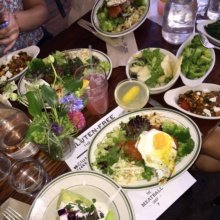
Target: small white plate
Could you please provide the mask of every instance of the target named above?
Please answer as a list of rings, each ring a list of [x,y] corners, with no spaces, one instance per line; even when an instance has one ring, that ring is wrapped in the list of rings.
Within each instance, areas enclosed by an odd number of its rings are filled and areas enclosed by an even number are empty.
[[[144,13],[137,22],[127,29],[119,32],[106,32],[102,30],[99,26],[99,22],[97,17],[97,13],[99,9],[100,8],[101,8],[105,0],[97,0],[92,10],[91,16],[91,20],[92,24],[94,27],[96,31],[105,36],[110,37],[118,37],[126,35],[131,32],[135,30],[144,22],[147,17],[148,12],[149,10],[150,4],[150,0],[145,0],[146,5],[146,9]]]
[[[33,58],[37,57],[38,53],[39,55],[40,49],[38,46],[33,46],[35,45],[31,46],[15,51],[0,58],[0,65],[4,64],[9,62],[12,57],[13,56],[17,54],[22,51],[27,53],[27,54]],[[13,81],[14,80],[18,80],[23,74],[26,70],[27,70],[28,66],[25,68],[19,73],[12,77],[8,79],[7,78],[7,82]]]
[[[175,55],[169,51],[161,48],[146,48],[139,51],[130,57],[126,65],[126,74],[129,79],[131,79],[130,72],[130,66],[134,59],[146,49],[154,50],[156,49],[160,49],[160,52],[165,55],[168,55],[172,60],[174,62],[176,61],[177,63],[177,59]],[[158,94],[164,92],[173,86],[178,79],[180,74],[180,67],[173,77],[171,81],[170,81],[165,85],[158,87],[153,88],[149,88],[150,92],[150,94]]]
[[[211,24],[217,21],[209,20],[201,20],[203,21],[199,21],[197,25],[197,30],[202,33],[209,38],[210,41],[214,44],[218,46],[220,46],[220,40],[217,39],[211,36],[206,32],[205,27],[206,26],[209,24]]]
[[[105,210],[113,210],[115,216],[115,220],[134,220],[134,215],[131,206],[127,197],[121,188],[113,181],[109,178],[104,175],[91,171],[80,171],[76,172],[69,172],[57,177],[42,189],[35,199],[32,205],[28,214],[27,219],[32,220],[53,220],[58,217],[57,212],[57,204],[61,189],[66,189],[75,192],[84,196],[89,200],[96,199],[97,203],[99,202]]]
[[[178,99],[180,94],[183,94],[188,91],[191,90],[195,91],[198,90],[202,91],[203,90],[216,91],[220,91],[220,86],[215,84],[203,83],[198,86],[191,88],[193,87],[184,86],[167,91],[164,95],[164,99],[167,104],[175,108],[184,113],[197,118],[213,120],[220,119],[220,116],[214,117],[203,116],[201,115],[195,114],[189,111],[187,111],[180,107],[177,103]]]
[[[198,85],[202,83],[205,79],[211,72],[215,64],[216,60],[215,53],[214,49],[209,49],[211,52],[213,60],[212,61],[209,68],[205,74],[201,77],[197,79],[188,79],[181,71],[181,67],[180,70],[180,76],[182,80],[182,81],[186,86],[193,87]],[[185,47],[189,45],[194,37],[195,35],[199,35],[196,33],[194,34],[192,34],[179,48],[177,52],[177,57],[178,59],[181,55]]]

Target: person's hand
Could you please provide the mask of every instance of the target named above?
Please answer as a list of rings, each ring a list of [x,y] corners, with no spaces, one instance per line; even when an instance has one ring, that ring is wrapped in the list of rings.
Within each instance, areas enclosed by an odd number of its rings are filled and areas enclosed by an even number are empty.
[[[17,23],[15,15],[11,14],[13,13],[8,12],[8,16],[9,24],[6,28],[0,29],[0,45],[4,45],[6,46],[4,50],[3,49],[3,53],[5,53],[11,49],[15,43],[19,35],[19,31],[20,32],[18,23]]]

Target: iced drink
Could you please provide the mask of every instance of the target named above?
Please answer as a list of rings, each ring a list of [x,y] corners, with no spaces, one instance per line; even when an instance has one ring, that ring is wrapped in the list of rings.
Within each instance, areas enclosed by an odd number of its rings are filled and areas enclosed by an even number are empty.
[[[107,111],[108,107],[108,84],[107,77],[105,72],[102,68],[95,66],[91,67],[90,65],[88,66],[79,68],[76,72],[75,74],[75,78],[80,78],[88,82],[87,84],[88,84],[86,88],[85,87],[85,91],[87,98],[87,104],[86,106],[89,112],[93,115],[99,115],[103,114]]]

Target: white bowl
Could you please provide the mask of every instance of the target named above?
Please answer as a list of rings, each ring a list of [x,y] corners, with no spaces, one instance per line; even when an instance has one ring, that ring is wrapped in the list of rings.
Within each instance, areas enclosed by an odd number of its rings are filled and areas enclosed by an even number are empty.
[[[103,31],[100,27],[98,18],[97,17],[97,13],[99,9],[100,8],[101,8],[105,0],[97,0],[92,10],[91,16],[91,20],[92,24],[96,31],[105,36],[110,37],[118,37],[126,35],[129,33],[134,31],[135,30],[146,20],[150,5],[150,0],[145,0],[146,5],[146,9],[144,13],[136,23],[132,25],[128,28],[126,30],[115,32],[107,32]]]
[[[193,87],[184,86],[167,91],[164,95],[164,99],[167,104],[175,108],[184,113],[197,118],[213,120],[214,119],[220,119],[220,116],[212,117],[204,116],[192,113],[193,112],[187,111],[185,110],[178,105],[177,102],[180,94],[184,94],[186,92],[191,90],[195,91],[197,90],[202,91],[206,90],[213,91],[220,91],[220,86],[215,84],[203,83],[198,86],[191,88]]]
[[[27,54],[33,58],[37,57],[38,53],[39,55],[40,49],[40,48],[36,46],[32,45],[34,46],[31,46],[15,51],[8,54],[0,58],[0,65],[8,63],[12,58],[12,57],[22,51],[22,52],[26,52]],[[5,81],[0,81],[1,82],[9,82],[14,80],[18,80],[25,72],[27,70],[28,66],[26,66],[21,72],[15,75],[10,78],[9,78]]]
[[[178,68],[175,72],[175,74],[171,81],[170,81],[165,85],[159,87],[151,88],[149,86],[150,92],[150,94],[158,94],[164,92],[173,86],[177,80],[180,74],[180,68]],[[129,79],[133,78],[130,75],[130,70],[129,72],[130,65],[133,61],[135,57],[142,53],[144,49],[142,50],[141,50],[136,53],[131,57],[129,59],[126,66],[126,74]],[[167,55],[171,58],[172,62],[177,62],[177,58],[174,54],[167,50],[160,48],[145,48],[151,50],[160,49],[160,52],[165,55]]]
[[[220,46],[220,40],[217,39],[213,37],[206,32],[205,27],[206,26],[209,24],[215,23],[217,21],[209,20],[202,20],[198,22],[197,26],[197,30],[202,33],[207,37],[208,37],[209,40],[214,44],[218,46]]]
[[[215,64],[215,59],[216,61],[214,49],[208,49],[211,51],[212,57],[213,58],[209,68],[205,74],[201,77],[196,79],[188,79],[181,71],[181,67],[180,70],[180,76],[182,80],[182,81],[186,86],[193,87],[198,85],[202,83],[205,79],[211,72]],[[189,45],[194,37],[194,36],[199,35],[196,33],[194,34],[192,34],[180,47],[177,52],[177,58],[180,58],[185,47]]]

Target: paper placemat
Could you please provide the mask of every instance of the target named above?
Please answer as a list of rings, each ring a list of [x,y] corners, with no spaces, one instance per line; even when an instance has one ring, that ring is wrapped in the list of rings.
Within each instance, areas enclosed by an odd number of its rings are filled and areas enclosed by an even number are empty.
[[[119,43],[125,47],[125,50],[121,50],[112,46],[108,44],[106,44],[107,49],[107,53],[110,58],[111,58],[113,66],[113,68],[115,68],[119,66],[125,66],[127,63],[129,58],[138,51],[138,49],[135,37],[133,32],[132,32],[129,34],[118,38]],[[153,0],[151,0],[150,3],[150,7],[148,13],[147,18],[160,25],[162,25],[162,20],[163,20],[162,16],[158,15],[157,10],[157,1]]]
[[[143,220],[143,216],[147,216],[147,220],[153,220],[160,216],[168,207],[172,204],[189,188],[197,181],[186,171],[181,175],[167,183],[166,185],[157,187],[151,189],[137,190],[126,190],[128,196],[133,207],[135,211],[135,215],[137,220]],[[117,107],[76,138],[75,141],[75,150],[71,157],[66,160],[66,162],[70,169],[75,171],[82,170],[89,170],[88,162],[87,153],[90,143],[95,136],[102,128],[115,119],[120,116],[124,112],[122,108]]]
[[[124,66],[127,64],[128,60],[132,55],[138,51],[138,49],[134,34],[133,32],[129,34],[118,38],[118,42],[126,48],[122,50],[114,47],[108,44],[106,44],[107,49],[107,53],[109,57],[110,57],[112,62],[113,68],[115,68],[119,66]]]

